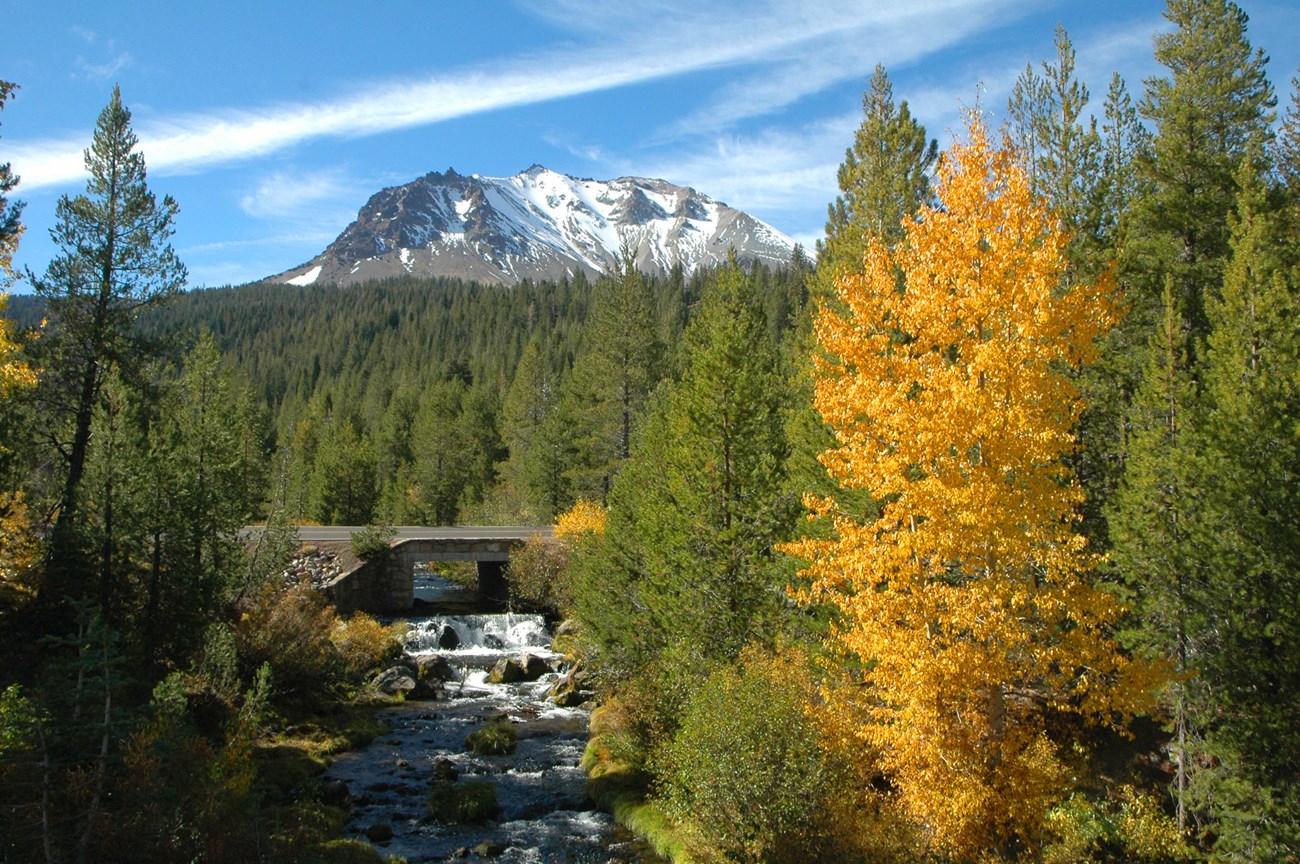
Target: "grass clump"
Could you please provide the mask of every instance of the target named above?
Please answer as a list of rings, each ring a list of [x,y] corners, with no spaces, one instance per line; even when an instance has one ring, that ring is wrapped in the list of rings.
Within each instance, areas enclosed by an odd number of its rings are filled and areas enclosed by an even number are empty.
[[[512,724],[507,720],[497,720],[471,733],[466,740],[466,745],[470,751],[478,755],[488,756],[505,755],[514,752],[518,738],[517,733]]]
[[[499,810],[498,794],[495,785],[487,781],[467,780],[468,781],[435,782],[427,803],[429,815],[437,821],[455,824],[472,824],[482,822],[496,815]]]

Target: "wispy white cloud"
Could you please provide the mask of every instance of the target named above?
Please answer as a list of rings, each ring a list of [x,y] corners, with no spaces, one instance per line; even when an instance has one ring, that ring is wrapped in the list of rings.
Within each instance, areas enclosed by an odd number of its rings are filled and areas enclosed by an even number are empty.
[[[595,41],[590,45],[515,57],[497,64],[427,78],[378,83],[325,102],[272,105],[252,110],[229,110],[178,116],[136,127],[152,171],[179,173],[230,161],[264,155],[313,138],[361,136],[438,122],[501,108],[548,101],[711,68],[782,62],[840,45],[854,34],[881,29],[919,34],[912,43],[915,53],[927,51],[922,35],[933,29],[935,17],[983,16],[989,0],[916,0],[904,7],[865,0],[770,0],[764,3],[699,4],[676,0],[624,3],[559,3],[552,14]],[[11,159],[28,190],[75,181],[81,176],[81,147],[63,140],[9,141]],[[831,77],[821,65],[801,86],[805,93],[822,86]],[[751,110],[767,111],[778,98],[774,89]],[[732,98],[730,112],[736,117],[738,101]]]
[[[323,207],[331,207],[343,199],[354,199],[358,193],[358,184],[350,180],[338,168],[296,174],[277,172],[259,179],[255,187],[240,198],[240,207],[246,214],[260,219],[297,220],[316,217]]]
[[[98,81],[111,80],[123,69],[133,65],[133,59],[131,53],[123,51],[106,61],[97,63],[90,61],[79,55],[74,62],[77,77],[87,80]]]
[[[835,174],[862,116],[854,111],[800,127],[776,128],[751,136],[723,133],[678,142],[671,154],[636,163],[623,159],[596,158],[611,173],[641,173],[691,184],[714,197],[761,216],[809,247],[822,236],[826,206],[840,192]],[[940,80],[917,68],[892,76],[896,99],[908,101],[910,110],[944,148],[965,132],[964,110],[980,105],[994,126],[1004,121],[1006,99],[1028,60],[1037,66],[1040,59],[1007,53],[961,63]],[[1079,62],[1078,75],[1091,86],[1093,107],[1099,111],[1113,69],[1123,70],[1126,76],[1148,74],[1150,35],[1158,22],[1147,17],[1112,28],[1085,33],[1075,41]]]
[[[779,111],[805,97],[846,81],[858,80],[865,82],[879,62],[895,72],[943,51],[975,32],[997,25],[1001,26],[1031,12],[1038,3],[1009,0],[975,3],[958,0],[931,0],[904,6],[900,4],[882,8],[820,38],[812,51],[805,45],[794,45],[789,53],[757,68],[754,72],[723,87],[708,104],[672,125],[668,135],[713,134],[741,120]]]
[[[91,59],[79,54],[73,62],[74,71],[73,76],[84,80],[103,81],[112,79],[123,69],[132,66],[134,59],[129,51],[118,51],[116,41],[111,38],[105,38],[96,32],[78,25],[72,25],[67,29],[89,46],[98,49],[102,47],[105,54],[110,55],[100,59]]]
[[[329,243],[337,237],[339,230],[325,230],[269,235],[246,239],[217,241],[187,245],[178,250],[182,257],[212,253],[261,248],[279,249],[287,246],[304,245],[311,247]]]

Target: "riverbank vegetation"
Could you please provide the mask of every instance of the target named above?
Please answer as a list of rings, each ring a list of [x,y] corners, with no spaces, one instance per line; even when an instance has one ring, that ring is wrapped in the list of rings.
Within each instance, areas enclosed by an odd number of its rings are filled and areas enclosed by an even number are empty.
[[[1300,855],[1300,622],[1293,599],[1300,591],[1300,330],[1300,93],[1281,109],[1239,8],[1222,0],[1171,0],[1154,50],[1161,70],[1132,95],[1116,75],[1098,105],[1076,73],[1073,44],[1058,30],[1055,56],[1024,70],[1005,112],[972,111],[961,139],[941,154],[877,68],[814,262],[799,249],[781,269],[728,263],[651,279],[624,260],[610,275],[505,287],[404,279],[346,288],[263,285],[183,293],[184,269],[168,245],[178,205],[150,193],[126,108],[115,91],[90,143],[87,193],[60,202],[53,232],[61,253],[0,330],[0,857],[10,861],[344,861],[374,853],[337,839],[345,813],[314,780],[326,758],[376,731],[355,699],[366,673],[396,650],[392,632],[362,615],[343,620],[311,586],[285,580],[295,520],[374,526],[368,551],[383,552],[383,524],[557,524],[555,541],[532,540],[515,555],[515,602],[577,619],[563,639],[601,699],[586,760],[594,795],[677,860],[898,862],[1285,861]],[[9,170],[0,170],[0,265],[7,266],[22,227]],[[252,546],[238,532],[253,520],[268,526]],[[447,796],[429,804],[438,813],[464,810]]]

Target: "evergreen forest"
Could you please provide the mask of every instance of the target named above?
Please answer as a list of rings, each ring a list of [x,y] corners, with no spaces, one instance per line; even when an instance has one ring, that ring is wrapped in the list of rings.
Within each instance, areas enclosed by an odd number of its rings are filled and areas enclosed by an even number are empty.
[[[85,193],[60,199],[54,226],[23,225],[19,178],[0,165],[0,268],[35,291],[0,301],[0,542],[0,862],[384,861],[371,844],[341,837],[346,814],[318,782],[328,759],[380,733],[365,682],[401,649],[401,627],[335,609],[321,592],[288,576],[302,525],[364,526],[372,539],[394,525],[554,525],[513,554],[512,605],[567,622],[565,650],[597,695],[584,762],[591,798],[671,860],[686,862],[1280,862],[1300,860],[1300,125],[1300,72],[1279,95],[1241,9],[1227,0],[1167,0],[1167,27],[1153,38],[1159,73],[1135,86],[1114,74],[1094,98],[1063,28],[1051,56],[1026,65],[1004,110],[969,110],[966,127],[942,153],[877,65],[841,166],[822,241],[777,269],[738,262],[655,278],[636,271],[631,252],[607,275],[509,286],[405,278],[348,287],[263,284],[186,291],[186,268],[169,243],[181,206],[151,192],[129,112],[115,88],[88,144]],[[60,251],[43,274],[11,271],[23,230],[48,230]],[[0,108],[19,88],[0,81]]]

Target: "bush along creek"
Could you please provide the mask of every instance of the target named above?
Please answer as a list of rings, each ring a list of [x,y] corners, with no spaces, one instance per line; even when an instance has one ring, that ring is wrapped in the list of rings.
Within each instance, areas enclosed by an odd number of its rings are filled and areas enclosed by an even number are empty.
[[[348,833],[375,845],[383,854],[417,862],[491,858],[504,862],[607,862],[656,860],[592,803],[580,762],[587,741],[591,694],[582,688],[582,674],[551,647],[551,633],[540,614],[431,614],[411,619],[403,657],[375,678],[373,685],[399,701],[378,714],[391,730],[363,748],[344,754],[329,767],[324,785],[326,797],[349,810]],[[424,611],[464,606],[464,598],[452,599],[456,589],[434,574],[417,577],[417,596],[428,597]]]

